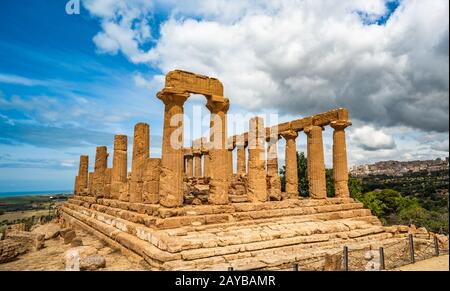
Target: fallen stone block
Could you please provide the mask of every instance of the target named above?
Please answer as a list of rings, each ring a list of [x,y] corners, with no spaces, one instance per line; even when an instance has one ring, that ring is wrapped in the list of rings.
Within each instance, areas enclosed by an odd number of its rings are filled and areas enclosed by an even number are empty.
[[[35,228],[31,231],[34,234],[44,234],[45,238],[45,240],[56,238],[59,234],[60,230],[61,229],[59,224],[53,223],[49,223],[47,224],[41,225]]]
[[[80,270],[84,270],[91,271],[97,270],[105,267],[106,265],[106,260],[103,256],[99,255],[93,255],[95,256],[91,256],[81,259],[80,262]]]

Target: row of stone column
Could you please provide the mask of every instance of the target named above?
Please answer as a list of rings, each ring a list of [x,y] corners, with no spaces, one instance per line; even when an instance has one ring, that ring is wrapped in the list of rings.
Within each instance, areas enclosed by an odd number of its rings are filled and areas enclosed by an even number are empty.
[[[184,154],[184,172],[187,177],[209,177],[210,173],[209,172],[209,167],[210,161],[209,152],[206,145],[207,143],[205,138],[193,141],[192,148],[185,149]]]
[[[183,127],[183,105],[190,94],[183,92],[171,92],[166,90],[158,93],[158,98],[162,100],[165,106],[162,151],[162,159],[153,159],[149,157],[149,125],[142,123],[137,124],[135,130],[131,173],[127,175],[127,138],[123,135],[116,135],[114,145],[113,169],[107,169],[108,152],[105,146],[97,147],[94,173],[88,173],[88,156],[80,156],[80,167],[75,186],[75,194],[85,194],[133,202],[158,203],[167,207],[183,206],[183,177],[185,166],[182,131]],[[266,173],[264,153],[265,141],[265,130],[262,118],[257,117],[250,120],[250,128],[247,141],[236,141],[229,150],[227,149],[226,126],[226,115],[229,105],[228,100],[222,96],[209,96],[207,107],[211,111],[210,133],[209,142],[214,145],[209,148],[207,153],[193,149],[192,154],[193,166],[187,166],[194,175],[201,173],[201,154],[206,157],[203,171],[210,177],[210,188],[209,203],[214,204],[228,204],[228,190],[230,178],[232,174],[232,149],[237,146],[237,173],[243,175],[248,172],[248,188],[249,198],[254,201],[266,201],[271,193],[281,192],[278,173],[276,142],[280,136],[286,139],[286,192],[293,197],[298,197],[297,159],[295,138],[299,135],[296,131],[290,130],[270,138],[268,149],[267,173]],[[323,153],[322,126],[311,125],[303,129],[308,138],[307,150],[309,191],[312,198],[326,198],[325,179],[325,170]],[[333,137],[333,168],[336,197],[348,197],[347,182],[348,178],[344,128],[350,124],[345,121],[335,121],[330,124],[335,130]],[[249,146],[248,171],[246,171],[245,148]],[[269,191],[267,191],[266,174],[270,176]]]
[[[150,158],[150,144],[149,125],[145,123],[139,123],[135,125],[134,133],[133,152],[130,174],[127,170],[127,135],[115,135],[112,168],[107,168],[108,155],[106,146],[98,146],[96,149],[94,172],[88,173],[89,156],[84,155],[80,157],[80,163],[78,175],[75,180],[75,195],[82,195],[93,196],[97,198],[108,198],[131,202],[146,203],[159,203],[160,158]]]
[[[248,175],[249,195],[250,200],[267,201],[267,196],[263,193],[266,189],[270,197],[280,198],[281,188],[280,178],[278,174],[277,143],[281,136],[286,140],[285,156],[286,196],[291,198],[298,197],[298,171],[296,145],[297,131],[289,130],[268,138],[264,137],[264,127],[262,118],[252,118],[250,122],[250,129],[247,142],[242,137],[240,142],[236,141],[229,143],[227,160],[228,174],[233,176],[233,158],[232,151],[237,147],[237,175]],[[307,137],[307,146],[308,182],[310,197],[314,199],[321,199],[326,198],[326,182],[322,132],[324,127],[312,125],[303,129]],[[344,129],[352,123],[345,121],[334,121],[329,124],[334,129],[333,136],[333,173],[335,193],[335,197],[349,197],[348,182],[348,171],[345,136]],[[264,139],[267,143],[267,159],[264,158]],[[248,170],[246,166],[246,151],[249,144]],[[264,188],[266,173],[269,181],[268,189]],[[267,167],[265,167],[264,161],[267,161]]]

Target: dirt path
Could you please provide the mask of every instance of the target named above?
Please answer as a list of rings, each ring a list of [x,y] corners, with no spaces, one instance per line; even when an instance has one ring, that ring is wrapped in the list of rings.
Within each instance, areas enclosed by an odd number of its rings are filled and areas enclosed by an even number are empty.
[[[0,264],[0,271],[13,270],[47,271],[52,270],[65,270],[65,262],[64,253],[73,247],[66,245],[60,237],[45,241],[45,247],[38,251],[32,251],[20,256],[13,261],[6,263]],[[126,256],[102,243],[95,237],[77,229],[77,237],[81,238],[83,242],[83,247],[78,247],[91,255],[98,254],[104,256],[106,260],[106,267],[101,270],[144,270],[145,268],[136,263],[129,261]]]
[[[449,255],[443,255],[441,256],[432,258],[407,265],[394,269],[394,271],[449,271]]]

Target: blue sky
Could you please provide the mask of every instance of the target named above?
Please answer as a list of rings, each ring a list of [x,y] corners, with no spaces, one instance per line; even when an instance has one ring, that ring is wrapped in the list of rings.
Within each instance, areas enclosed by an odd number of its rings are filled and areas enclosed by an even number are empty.
[[[74,16],[65,14],[65,1],[44,0],[40,1],[3,1],[0,13],[0,82],[0,95],[4,103],[0,110],[0,191],[62,189],[70,189],[78,154],[88,151],[92,154],[96,144],[110,145],[116,128],[130,134],[134,123],[141,120],[149,122],[149,115],[163,107],[141,89],[127,88],[126,83],[133,84],[132,75],[143,67],[129,63],[123,55],[110,56],[96,53],[96,48],[92,40],[100,26],[84,9],[80,15]],[[139,101],[146,99],[147,110],[142,109],[133,96],[139,95]],[[138,115],[126,116],[127,108]],[[145,72],[152,71],[149,67],[145,66]],[[152,125],[159,125],[157,120],[152,121]],[[111,120],[105,123],[108,114]],[[86,103],[89,108],[82,108]]]
[[[83,0],[79,16],[65,14],[66,0],[3,0],[0,11],[0,192],[65,189],[71,189],[80,154],[88,154],[93,162],[96,145],[107,145],[111,149],[114,133],[124,133],[132,137],[134,123],[147,122],[151,127],[151,155],[159,156],[162,128],[163,104],[154,96],[162,85],[162,76],[169,70],[178,68],[218,77],[225,85],[225,91],[232,104],[230,113],[258,114],[277,111],[281,122],[342,106],[349,108],[354,125],[349,134],[349,148],[354,154],[349,158],[352,164],[395,158],[405,159],[445,157],[448,153],[448,113],[448,73],[448,27],[431,19],[444,16],[448,24],[448,13],[440,11],[449,4],[440,0],[424,8],[418,1],[374,1],[369,4],[353,1],[341,5],[316,1],[196,1],[131,1]],[[195,97],[186,104],[185,111],[189,116],[196,105],[204,106],[204,99]],[[325,132],[325,148],[331,147],[331,130]],[[298,140],[298,149],[304,151],[305,139]],[[331,157],[326,153],[328,166]],[[208,127],[203,123],[201,132]],[[379,137],[373,144],[373,136]],[[424,18],[416,19],[422,13]]]

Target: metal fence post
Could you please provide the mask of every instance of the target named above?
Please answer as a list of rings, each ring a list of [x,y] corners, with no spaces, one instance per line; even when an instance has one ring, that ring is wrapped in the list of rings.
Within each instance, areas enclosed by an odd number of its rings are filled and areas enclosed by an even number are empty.
[[[379,249],[379,254],[380,266],[380,270],[385,270],[385,262],[384,253],[384,249],[385,248],[381,247]]]
[[[343,251],[343,263],[344,271],[348,271],[349,267],[348,269],[348,247],[346,246],[344,246]]]
[[[299,271],[299,267],[298,263],[294,263],[293,267],[293,271]]]
[[[439,256],[439,245],[438,240],[435,234],[434,238],[434,242],[435,256]]]
[[[410,233],[408,237],[409,241],[409,246],[410,258],[412,263],[415,263],[414,246],[413,235],[411,234]]]

